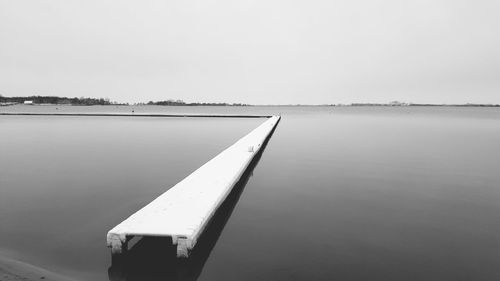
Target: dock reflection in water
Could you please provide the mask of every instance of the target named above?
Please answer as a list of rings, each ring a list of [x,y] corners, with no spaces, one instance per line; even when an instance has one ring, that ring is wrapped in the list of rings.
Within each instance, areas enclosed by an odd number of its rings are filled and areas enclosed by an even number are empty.
[[[266,147],[274,132],[273,130],[259,152],[252,161],[239,181],[233,188],[231,192],[217,211],[192,252],[189,258],[185,259],[178,259],[176,256],[176,246],[172,244],[171,237],[144,237],[131,247],[125,255],[112,255],[112,263],[108,270],[108,274],[110,281],[140,281],[165,280],[197,280],[202,270],[202,269],[233,211],[254,169],[258,163]]]

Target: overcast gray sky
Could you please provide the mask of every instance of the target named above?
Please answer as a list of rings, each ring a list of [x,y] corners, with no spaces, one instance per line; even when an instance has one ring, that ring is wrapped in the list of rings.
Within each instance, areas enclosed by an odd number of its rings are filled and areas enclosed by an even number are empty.
[[[258,104],[309,104],[401,101],[443,103],[500,103],[500,0],[417,0],[413,1],[393,0],[306,1],[284,0],[198,0],[130,1],[88,0],[82,1],[0,0],[0,94],[10,96],[38,94],[43,95],[107,97],[113,100],[132,102],[171,99],[207,102],[240,102]]]

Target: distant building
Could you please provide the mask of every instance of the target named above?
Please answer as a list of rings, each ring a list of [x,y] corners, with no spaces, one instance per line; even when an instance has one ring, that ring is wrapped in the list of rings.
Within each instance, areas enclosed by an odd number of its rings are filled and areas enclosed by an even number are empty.
[[[28,101],[27,99],[25,102],[24,100],[24,104],[27,105],[33,105],[33,101],[31,100]]]
[[[388,104],[391,106],[409,106],[410,104],[405,102],[393,101]]]

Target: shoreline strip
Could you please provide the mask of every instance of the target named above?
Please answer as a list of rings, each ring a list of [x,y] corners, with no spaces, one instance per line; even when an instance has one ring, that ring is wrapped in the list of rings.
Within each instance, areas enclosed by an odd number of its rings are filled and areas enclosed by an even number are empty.
[[[13,116],[85,116],[91,116],[114,117],[172,117],[176,118],[181,117],[201,117],[208,118],[206,117],[215,118],[271,118],[271,115],[245,115],[211,114],[155,114],[133,113],[28,113],[0,112],[0,115]]]

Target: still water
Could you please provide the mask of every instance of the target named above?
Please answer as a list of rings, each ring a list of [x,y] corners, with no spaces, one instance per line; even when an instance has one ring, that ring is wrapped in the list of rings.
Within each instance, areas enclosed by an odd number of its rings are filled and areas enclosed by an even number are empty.
[[[170,256],[171,249],[165,241],[139,241],[126,261],[112,260],[105,243],[106,232],[261,123],[263,119],[158,118],[0,116],[0,248],[23,260],[83,280],[500,280],[500,110],[496,108],[432,108],[244,107],[145,107],[133,107],[135,112],[281,114],[282,119],[262,154],[226,202],[190,261],[181,263]],[[132,107],[79,107],[22,106],[1,108],[0,111],[79,112],[130,112]]]

